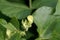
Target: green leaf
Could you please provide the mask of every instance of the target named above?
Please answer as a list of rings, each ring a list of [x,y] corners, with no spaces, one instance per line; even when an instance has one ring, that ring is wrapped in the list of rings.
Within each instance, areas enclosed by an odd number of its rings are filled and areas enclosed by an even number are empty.
[[[12,3],[23,4],[21,5],[26,5],[24,0],[6,0]]]
[[[51,32],[52,32],[54,27],[52,26],[55,24],[53,24],[55,20],[55,16],[49,15],[52,13],[52,9],[53,8],[44,6],[38,9],[37,10],[33,15],[34,19],[34,23],[37,25],[38,29],[37,30],[39,34],[40,37],[39,40],[40,40],[41,37],[43,39],[47,39],[51,37]]]
[[[0,40],[5,40],[6,34],[6,30],[1,24],[0,26]]]
[[[16,3],[14,2],[20,1],[20,2],[24,0],[15,0],[17,1],[13,0],[0,0],[0,4],[1,6],[0,7],[3,7],[1,8],[0,9],[2,9],[5,5],[5,7],[8,6],[14,6],[12,7],[16,6],[15,7],[27,8],[27,9],[29,8],[25,5],[20,3]],[[12,3],[12,1],[13,1],[13,2]]]
[[[4,15],[5,13],[6,16],[13,17],[17,17],[19,19],[25,18],[30,14],[31,10],[26,6],[21,4],[13,3],[9,2],[5,0],[0,0],[0,9]],[[25,14],[25,15],[24,16],[24,14]]]
[[[55,26],[54,29],[51,40],[60,40],[60,30],[59,32],[60,28],[60,16],[56,17],[56,22],[55,20],[56,24]]]
[[[60,30],[59,32],[60,28],[60,16],[56,17],[56,22],[55,20],[56,24],[55,26],[56,26],[54,31],[58,32],[60,35]]]
[[[16,31],[16,28],[14,27],[15,26],[10,23],[7,23],[4,19],[0,19],[0,25],[1,25],[7,29],[11,30],[12,31]]]
[[[15,33],[14,36],[13,34],[9,40],[26,40],[24,37],[23,39],[19,33]]]
[[[33,8],[38,8],[42,6],[46,6],[55,7],[57,2],[57,0],[34,0],[32,4]]]
[[[54,15],[60,15],[60,0],[58,0],[56,8],[56,11]]]
[[[19,30],[20,26],[18,19],[16,17],[12,17],[11,21],[10,21],[16,28],[17,29]]]

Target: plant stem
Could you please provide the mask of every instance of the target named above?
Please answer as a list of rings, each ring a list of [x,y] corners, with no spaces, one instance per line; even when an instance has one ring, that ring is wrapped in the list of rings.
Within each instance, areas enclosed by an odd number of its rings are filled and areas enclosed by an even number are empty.
[[[31,10],[32,8],[32,0],[29,0],[29,6]]]

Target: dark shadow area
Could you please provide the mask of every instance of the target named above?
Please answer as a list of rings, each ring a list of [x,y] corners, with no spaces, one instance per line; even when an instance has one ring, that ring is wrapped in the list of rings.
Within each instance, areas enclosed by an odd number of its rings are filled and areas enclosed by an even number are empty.
[[[33,2],[34,0],[31,1]]]
[[[29,7],[29,0],[25,0],[25,4]]]
[[[37,10],[35,9],[33,9],[31,13],[31,15]]]
[[[34,40],[39,37],[38,34],[37,30],[37,26],[33,23],[31,28],[28,30],[35,35],[30,38],[26,40]]]
[[[10,18],[7,16],[3,14],[2,13],[0,10],[0,18],[4,19],[8,22],[9,22],[11,18]]]
[[[56,9],[55,7],[50,15],[54,15],[55,11],[56,13]]]

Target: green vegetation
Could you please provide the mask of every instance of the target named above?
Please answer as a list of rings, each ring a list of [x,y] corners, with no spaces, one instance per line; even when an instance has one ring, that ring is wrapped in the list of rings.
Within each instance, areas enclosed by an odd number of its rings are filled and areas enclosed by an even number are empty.
[[[0,40],[60,40],[60,0],[0,0]]]

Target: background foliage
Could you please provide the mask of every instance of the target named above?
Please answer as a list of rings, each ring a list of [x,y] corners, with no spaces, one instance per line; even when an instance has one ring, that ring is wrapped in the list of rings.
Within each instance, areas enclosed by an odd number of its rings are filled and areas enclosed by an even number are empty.
[[[60,0],[0,0],[0,40],[60,40],[60,30],[59,32],[60,28]],[[30,14],[32,18],[27,19],[27,18]],[[23,19],[23,23],[22,21]],[[24,25],[25,23],[25,27]]]

